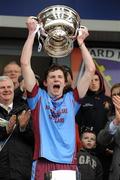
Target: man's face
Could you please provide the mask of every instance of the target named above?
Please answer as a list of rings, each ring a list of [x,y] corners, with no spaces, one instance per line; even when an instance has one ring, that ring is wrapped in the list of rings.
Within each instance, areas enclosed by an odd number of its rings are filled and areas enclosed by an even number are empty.
[[[89,88],[91,91],[96,92],[99,90],[100,86],[100,81],[98,75],[94,75],[91,81]]]
[[[8,64],[4,69],[4,70],[3,74],[10,77],[12,80],[14,84],[14,85],[18,84],[18,78],[21,74],[21,68],[16,64]]]
[[[5,105],[10,105],[8,104],[12,103],[14,95],[14,87],[11,81],[7,80],[4,80],[0,82],[0,103],[4,104]]]
[[[63,72],[60,70],[56,70],[52,72],[49,72],[47,79],[44,83],[44,84],[47,88],[48,93],[50,96],[58,98],[62,96],[63,94],[63,90],[65,86],[65,80]]]
[[[82,136],[82,139],[81,140],[84,148],[88,149],[92,149],[95,148],[96,144],[96,137],[94,133],[88,132],[84,132]]]

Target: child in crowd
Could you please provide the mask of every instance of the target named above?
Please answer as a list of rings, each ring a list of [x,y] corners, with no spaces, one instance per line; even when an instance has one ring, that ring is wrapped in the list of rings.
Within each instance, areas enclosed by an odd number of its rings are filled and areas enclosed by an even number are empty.
[[[94,148],[95,150],[96,144],[96,136],[95,132],[91,129],[89,128],[85,128],[81,133],[81,137],[82,147],[78,153],[78,160],[77,166],[78,164],[78,169],[80,180],[102,180],[103,173],[102,166],[99,160],[95,155]]]

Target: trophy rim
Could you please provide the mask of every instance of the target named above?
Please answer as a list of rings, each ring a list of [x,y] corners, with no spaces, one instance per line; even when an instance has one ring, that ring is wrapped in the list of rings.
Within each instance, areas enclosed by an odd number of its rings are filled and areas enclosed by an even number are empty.
[[[37,14],[37,17],[41,14],[49,9],[52,9],[56,7],[63,7],[72,11],[73,12],[77,15],[78,15],[78,16],[80,20],[80,16],[76,10],[71,7],[61,4],[57,5],[59,4],[55,5],[48,6],[46,7]]]

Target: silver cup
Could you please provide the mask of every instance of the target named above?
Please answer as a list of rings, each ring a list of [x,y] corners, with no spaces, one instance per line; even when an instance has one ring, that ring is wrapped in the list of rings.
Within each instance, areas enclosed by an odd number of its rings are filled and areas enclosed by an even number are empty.
[[[40,12],[37,16],[38,22],[41,28],[41,35],[40,37],[43,43],[43,46],[45,50],[49,56],[58,58],[66,56],[70,54],[70,53],[73,49],[73,44],[76,38],[78,31],[78,30],[80,27],[80,17],[77,12],[73,9],[69,7],[62,5],[55,5],[46,8]]]

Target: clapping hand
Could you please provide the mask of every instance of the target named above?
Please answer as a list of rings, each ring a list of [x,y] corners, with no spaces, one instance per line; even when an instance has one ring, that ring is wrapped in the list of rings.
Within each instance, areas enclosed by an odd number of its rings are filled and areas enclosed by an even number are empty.
[[[30,110],[24,111],[26,110],[22,111],[22,113],[18,116],[18,120],[20,128],[22,129],[26,128],[27,125],[29,121],[31,115],[31,111]]]
[[[113,124],[119,125],[120,123],[120,96],[118,95],[116,95],[112,97],[113,103],[115,107],[115,118],[113,122],[115,123]]]
[[[7,134],[13,133],[12,132],[15,126],[16,122],[16,115],[12,115],[9,121],[8,122],[8,123],[6,127]]]

